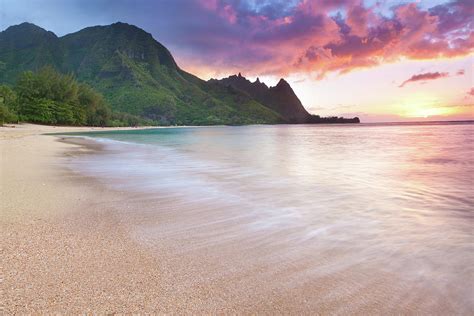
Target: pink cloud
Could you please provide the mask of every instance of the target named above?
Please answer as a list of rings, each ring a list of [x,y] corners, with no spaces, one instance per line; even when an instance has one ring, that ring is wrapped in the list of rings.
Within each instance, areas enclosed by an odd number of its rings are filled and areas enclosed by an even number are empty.
[[[467,1],[459,0],[439,5],[429,9],[424,9],[415,3],[398,4],[390,9],[392,15],[382,15],[377,11],[379,4],[369,8],[361,0],[302,0],[295,3],[288,1],[260,2],[240,0],[199,0],[203,8],[218,18],[219,24],[212,28],[213,32],[197,34],[194,39],[207,54],[203,54],[202,64],[210,64],[215,68],[226,69],[230,72],[241,70],[250,75],[272,74],[285,75],[292,73],[311,72],[322,78],[328,72],[346,73],[359,68],[372,67],[404,58],[413,59],[425,59],[448,58],[468,55],[474,52],[474,23],[472,19],[472,5]]]
[[[218,7],[219,0],[200,0],[198,1],[205,9],[212,10],[216,10]]]
[[[404,87],[406,84],[414,82],[425,82],[430,80],[434,80],[447,77],[449,76],[449,73],[443,72],[427,72],[429,73],[425,73],[414,75],[408,79],[403,82],[399,87]]]

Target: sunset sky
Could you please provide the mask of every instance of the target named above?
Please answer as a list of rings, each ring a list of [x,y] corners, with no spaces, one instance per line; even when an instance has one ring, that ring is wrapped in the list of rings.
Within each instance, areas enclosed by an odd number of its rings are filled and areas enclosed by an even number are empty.
[[[323,115],[359,116],[364,121],[400,121],[430,119],[474,119],[474,84],[473,80],[474,44],[474,1],[463,0],[455,1],[430,0],[426,1],[326,0],[190,0],[137,1],[113,0],[33,0],[25,2],[14,0],[0,0],[0,29],[26,21],[34,23],[61,36],[91,25],[101,25],[121,21],[136,25],[153,34],[155,38],[170,49],[180,67],[204,79],[225,77],[238,72],[252,80],[258,78],[270,85],[276,84],[280,77],[286,77],[306,108],[313,113]]]

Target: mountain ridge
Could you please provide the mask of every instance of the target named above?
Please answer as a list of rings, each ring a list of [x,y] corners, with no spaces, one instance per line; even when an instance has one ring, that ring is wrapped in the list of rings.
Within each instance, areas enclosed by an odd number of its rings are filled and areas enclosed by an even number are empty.
[[[306,123],[311,116],[304,108],[289,84],[284,80],[274,87],[267,87],[264,83],[258,82],[259,94],[237,85],[213,80],[205,81],[181,69],[168,49],[153,38],[151,34],[136,26],[121,22],[105,25],[93,26],[59,37],[53,33],[31,23],[26,22],[18,25],[9,27],[0,33],[0,83],[13,84],[20,72],[36,70],[43,66],[51,66],[63,73],[71,73],[80,81],[88,84],[103,94],[114,110],[141,116],[165,125],[173,124],[182,125]]]
[[[232,75],[226,78],[218,79],[211,79],[210,82],[216,82],[239,89],[250,95],[262,104],[272,109],[281,115],[290,123],[307,123],[311,116],[306,110],[299,99],[296,95],[288,82],[282,77],[275,86],[269,87],[264,83],[260,82],[259,78],[252,82],[240,74],[236,75]]]

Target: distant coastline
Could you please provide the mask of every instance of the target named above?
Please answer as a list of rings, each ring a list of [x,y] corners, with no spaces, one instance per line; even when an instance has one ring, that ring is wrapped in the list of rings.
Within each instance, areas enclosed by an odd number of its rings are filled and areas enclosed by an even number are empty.
[[[364,122],[360,124],[365,125],[427,125],[446,124],[474,124],[474,120],[435,120],[429,121],[431,120],[427,120],[425,121],[403,121],[381,122]]]

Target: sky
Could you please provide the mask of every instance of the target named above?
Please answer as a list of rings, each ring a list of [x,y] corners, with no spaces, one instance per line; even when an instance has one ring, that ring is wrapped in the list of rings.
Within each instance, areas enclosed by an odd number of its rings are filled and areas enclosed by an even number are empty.
[[[204,79],[219,78],[240,72],[251,80],[258,78],[269,85],[275,85],[282,77],[287,79],[309,112],[325,116],[359,116],[364,122],[387,121],[474,119],[474,1],[467,0],[270,0],[29,0],[0,0],[0,30],[26,21],[36,24],[61,36],[94,25],[105,25],[119,21],[137,25],[151,34],[171,51],[180,67]]]

